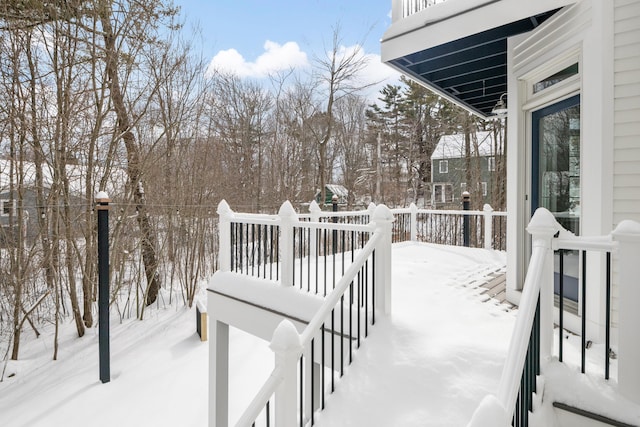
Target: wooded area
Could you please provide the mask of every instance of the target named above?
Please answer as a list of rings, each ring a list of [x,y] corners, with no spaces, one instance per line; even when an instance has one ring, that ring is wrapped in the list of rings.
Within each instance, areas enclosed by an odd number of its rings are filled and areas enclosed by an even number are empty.
[[[410,81],[385,86],[376,105],[361,94],[368,85],[358,80],[366,65],[366,58],[359,49],[343,53],[339,29],[328,30],[332,36],[328,51],[316,54],[311,73],[294,70],[257,81],[209,70],[207,59],[200,56],[180,24],[179,12],[170,2],[153,0],[6,1],[0,5],[0,198],[2,202],[2,230],[0,237],[0,349],[4,358],[19,359],[21,334],[29,330],[37,335],[41,324],[54,324],[53,358],[57,359],[59,327],[72,322],[79,337],[95,325],[97,276],[95,194],[102,189],[111,197],[111,309],[123,317],[144,318],[145,306],[178,302],[191,306],[202,280],[217,270],[217,204],[224,198],[235,211],[274,212],[286,199],[301,210],[326,183],[339,183],[349,189],[349,208],[365,205],[370,201],[396,207],[418,201],[430,192],[430,157],[441,134],[466,133],[470,157],[473,152],[473,133],[480,128],[499,134],[492,206],[497,210],[505,208],[505,143],[500,120],[482,122]],[[473,169],[468,167],[468,183],[474,183]]]

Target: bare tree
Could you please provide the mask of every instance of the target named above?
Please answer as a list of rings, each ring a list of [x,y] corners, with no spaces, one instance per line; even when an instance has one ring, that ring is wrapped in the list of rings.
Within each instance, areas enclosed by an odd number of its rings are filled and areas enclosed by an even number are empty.
[[[356,93],[377,83],[375,82],[363,83],[360,79],[360,73],[367,67],[368,59],[358,44],[350,49],[342,45],[342,40],[339,26],[335,26],[333,33],[331,47],[321,56],[315,56],[315,62],[317,77],[321,89],[324,93],[325,105],[324,109],[316,116],[321,123],[315,127],[314,137],[317,145],[318,155],[319,185],[321,192],[321,200],[323,204],[326,198],[326,182],[330,177],[333,165],[328,164],[328,151],[330,142],[334,135],[334,105],[336,101],[347,95]]]

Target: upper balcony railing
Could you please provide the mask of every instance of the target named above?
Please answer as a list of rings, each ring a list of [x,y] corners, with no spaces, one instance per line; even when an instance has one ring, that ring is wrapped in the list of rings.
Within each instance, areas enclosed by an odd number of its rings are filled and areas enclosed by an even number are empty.
[[[419,12],[425,9],[438,3],[441,3],[447,0],[393,0],[392,7],[392,20],[395,21],[399,19],[405,18],[411,15]]]

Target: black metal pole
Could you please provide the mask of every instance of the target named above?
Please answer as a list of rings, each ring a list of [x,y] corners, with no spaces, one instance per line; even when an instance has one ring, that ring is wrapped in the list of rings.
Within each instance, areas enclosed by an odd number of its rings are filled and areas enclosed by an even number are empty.
[[[333,253],[334,255],[337,251],[337,230],[335,230],[334,229],[332,239]],[[338,196],[334,194],[332,197],[332,211],[337,213],[338,209]],[[338,217],[334,215],[332,219],[334,223],[338,223]],[[335,267],[335,262],[334,265]]]
[[[96,197],[97,207],[96,205],[98,225],[98,265],[99,287],[98,298],[99,320],[99,361],[100,379],[102,383],[106,383],[110,381],[110,358],[109,335],[109,301],[110,297],[109,286],[109,226],[108,222],[109,214],[109,199],[107,193],[101,192]]]
[[[463,215],[463,244],[466,248],[470,246],[470,232],[469,215]],[[467,211],[470,210],[470,194],[466,191],[462,193],[463,203],[463,210]]]

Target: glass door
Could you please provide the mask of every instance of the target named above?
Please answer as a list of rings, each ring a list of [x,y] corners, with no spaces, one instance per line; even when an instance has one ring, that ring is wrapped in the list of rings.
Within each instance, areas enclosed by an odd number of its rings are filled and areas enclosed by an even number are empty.
[[[562,226],[576,235],[580,234],[580,97],[577,95],[532,113],[532,214],[539,206],[548,209]],[[564,258],[564,297],[572,301],[578,302],[578,282],[579,260],[577,251],[567,251]],[[556,261],[556,295],[559,291],[559,281],[558,264]]]

